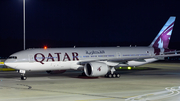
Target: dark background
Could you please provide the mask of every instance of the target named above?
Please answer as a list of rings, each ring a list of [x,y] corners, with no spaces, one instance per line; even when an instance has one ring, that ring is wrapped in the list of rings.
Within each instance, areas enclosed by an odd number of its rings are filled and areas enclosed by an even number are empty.
[[[108,47],[136,45],[139,46],[148,46],[153,40],[170,16],[176,16],[176,20],[174,28],[169,47],[170,48],[180,49],[180,8],[180,1],[176,0],[26,0],[26,49],[31,48],[41,48],[46,45],[49,47],[73,47],[74,45],[77,47]],[[8,56],[13,53],[18,51],[23,50],[23,0],[0,0],[0,56]]]

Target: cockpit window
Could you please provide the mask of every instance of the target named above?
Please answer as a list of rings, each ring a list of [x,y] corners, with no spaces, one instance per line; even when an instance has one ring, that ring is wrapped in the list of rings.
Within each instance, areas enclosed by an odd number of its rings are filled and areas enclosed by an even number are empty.
[[[17,56],[11,56],[9,57],[7,58],[9,59],[17,59]]]

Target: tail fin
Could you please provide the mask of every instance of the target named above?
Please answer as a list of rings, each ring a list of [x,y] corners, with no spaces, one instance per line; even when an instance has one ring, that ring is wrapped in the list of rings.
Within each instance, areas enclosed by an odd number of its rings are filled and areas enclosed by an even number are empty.
[[[160,31],[156,37],[150,45],[150,47],[159,48],[166,48],[167,50],[169,43],[172,32],[175,20],[176,17],[170,17],[163,27]]]

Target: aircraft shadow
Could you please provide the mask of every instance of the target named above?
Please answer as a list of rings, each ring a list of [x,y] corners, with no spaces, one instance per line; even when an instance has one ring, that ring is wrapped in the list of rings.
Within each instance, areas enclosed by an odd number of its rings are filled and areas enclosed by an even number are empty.
[[[26,75],[28,77],[47,77],[51,79],[51,78],[54,79],[60,79],[57,77],[62,77],[60,78],[65,77],[73,78],[82,79],[98,79],[103,77],[88,77],[84,75],[82,75],[82,71],[68,71],[64,73],[60,74],[49,74],[44,71],[39,71],[37,72],[27,72]],[[133,69],[129,70],[125,69],[118,69],[117,68],[116,73],[122,74],[120,75],[125,75],[132,74],[136,72],[144,71],[159,70],[161,70],[157,68],[145,67],[140,67],[143,69]],[[0,78],[20,78],[21,75],[15,71],[1,71],[0,74]]]

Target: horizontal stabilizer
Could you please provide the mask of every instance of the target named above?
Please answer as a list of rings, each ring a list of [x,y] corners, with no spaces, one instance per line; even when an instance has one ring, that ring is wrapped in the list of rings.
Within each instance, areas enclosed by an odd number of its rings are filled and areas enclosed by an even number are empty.
[[[155,58],[162,57],[169,57],[180,56],[180,54],[171,54],[167,55],[159,55],[155,56]]]

